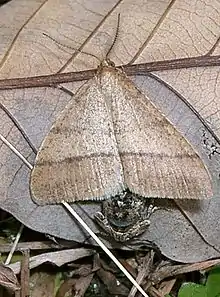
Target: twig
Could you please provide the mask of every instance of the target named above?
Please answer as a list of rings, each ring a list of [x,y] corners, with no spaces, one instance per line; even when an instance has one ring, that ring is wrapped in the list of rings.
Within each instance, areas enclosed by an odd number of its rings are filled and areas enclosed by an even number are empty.
[[[198,67],[215,66],[220,66],[220,55],[214,56],[205,55],[203,56],[194,57],[188,58],[183,58],[170,60],[151,62],[141,64],[127,65],[117,67],[124,70],[128,76],[135,75],[145,75],[149,72],[156,71],[172,70],[177,69]],[[57,84],[70,82],[77,81],[87,80],[93,77],[96,73],[98,69],[94,69],[90,70],[76,72],[60,73],[49,75],[37,76],[33,77],[21,78],[6,79],[0,80],[0,90],[7,89],[23,88],[38,87],[53,86]]]
[[[74,210],[67,202],[63,201],[62,203],[65,208],[71,213],[89,234],[103,250],[118,267],[125,275],[137,289],[143,296],[148,297],[149,297],[145,292],[135,280],[131,275],[111,252],[96,235],[88,226],[79,216]]]
[[[0,134],[0,141],[1,139],[3,143],[7,146],[21,159],[23,163],[29,167],[31,170],[33,167],[21,153],[7,140],[4,136]]]
[[[176,282],[176,278],[171,279],[167,280],[166,280],[161,283],[160,284],[158,290],[163,295],[169,294],[171,291]]]
[[[148,253],[145,257],[138,272],[138,274],[136,278],[136,281],[139,283],[137,284],[141,284],[143,281],[149,274],[153,264],[154,252],[150,252],[152,253]],[[136,293],[136,287],[133,286],[128,296],[129,297],[134,297]]]
[[[8,265],[10,262],[14,252],[16,248],[22,233],[24,227],[23,223],[20,227],[20,228],[17,234],[14,242],[12,246],[9,254],[5,262],[5,265]]]
[[[164,295],[157,290],[157,289],[152,286],[149,288],[149,291],[151,295],[151,297],[164,297]]]
[[[21,297],[25,297],[29,296],[29,276],[30,278],[29,264],[30,254],[28,249],[27,249],[22,252],[23,254],[22,260],[21,263]]]
[[[63,201],[62,204],[77,220],[86,230],[91,236],[99,245],[112,260],[119,268],[132,283],[144,297],[149,297],[130,274],[115,257],[110,251],[103,243],[93,232],[87,225],[71,207],[68,203]],[[33,165],[29,163],[19,151],[10,143],[2,136],[0,134],[0,139],[3,139],[5,144],[25,163],[31,170],[33,169]]]
[[[27,248],[30,250],[45,250],[56,249],[60,249],[67,246],[62,246],[62,242],[60,245],[57,245],[50,241],[35,241],[33,242],[24,242],[18,243],[15,249],[15,251],[21,251]],[[10,252],[11,248],[12,248],[13,244],[0,244],[0,253],[6,253]],[[72,248],[74,245],[75,244],[71,244]],[[70,246],[69,244],[68,248]]]
[[[16,290],[14,294],[15,297],[20,297],[20,290]]]

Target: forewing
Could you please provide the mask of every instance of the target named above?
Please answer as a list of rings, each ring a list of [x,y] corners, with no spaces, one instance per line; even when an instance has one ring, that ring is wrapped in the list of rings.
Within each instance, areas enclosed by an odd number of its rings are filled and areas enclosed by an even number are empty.
[[[118,71],[103,69],[102,80],[103,91],[105,89],[106,98],[111,101],[114,127],[118,148],[124,172],[125,183],[131,191],[145,197],[197,199],[208,198],[212,197],[212,186],[209,174],[199,156],[188,142],[149,100],[135,86],[124,74]],[[112,86],[110,92],[108,85]]]
[[[103,199],[117,194],[124,189],[123,180],[123,174],[114,133],[111,114],[108,109],[105,99],[100,91],[99,79],[95,78],[84,85],[78,93],[65,108],[53,125],[50,131],[43,141],[36,159],[35,165],[31,175],[31,191],[33,200],[39,204],[45,204],[58,203],[62,201],[71,202],[79,200],[84,200]]]

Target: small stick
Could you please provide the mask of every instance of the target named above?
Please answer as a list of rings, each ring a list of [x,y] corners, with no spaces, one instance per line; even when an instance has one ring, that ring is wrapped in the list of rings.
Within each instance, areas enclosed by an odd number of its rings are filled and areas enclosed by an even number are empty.
[[[22,252],[23,253],[23,257],[21,263],[21,297],[25,297],[29,296],[29,282],[30,274],[29,265],[30,253],[29,249],[27,249]]]
[[[3,143],[7,145],[5,146],[8,146],[12,151],[13,152],[22,160],[25,165],[26,165],[31,169],[33,169],[33,167],[21,153],[7,140],[4,136],[0,134],[0,141],[1,139]]]
[[[137,75],[147,75],[148,72],[159,71],[173,70],[187,68],[212,66],[212,67],[220,65],[220,54],[215,56],[201,56],[168,60],[151,62],[141,64],[125,65],[116,68],[123,68],[123,70],[128,76]],[[90,69],[90,70],[74,72],[60,73],[30,77],[18,78],[4,79],[0,80],[0,90],[20,88],[43,87],[48,86],[50,87],[58,84],[86,80],[93,78],[96,73],[97,73],[97,69]]]
[[[20,227],[20,228],[17,234],[14,242],[9,254],[8,255],[8,256],[5,262],[5,265],[8,265],[10,262],[14,253],[15,249],[16,249],[22,233],[24,227],[23,223]]]
[[[131,275],[123,266],[111,252],[104,244],[95,234],[89,227],[80,217],[67,202],[63,201],[62,204],[77,220],[97,243],[103,250],[112,260],[125,275],[138,290],[144,297],[149,297]],[[33,169],[33,167],[24,157],[17,149],[0,134],[0,138],[17,156],[31,169]]]
[[[103,250],[111,259],[125,275],[137,289],[143,296],[148,297],[149,297],[141,287],[135,280],[131,275],[117,259],[111,252],[103,243],[95,234],[89,227],[80,217],[74,210],[67,202],[64,201],[60,203],[64,204],[63,205],[74,217],[85,229],[89,234],[97,243]]]

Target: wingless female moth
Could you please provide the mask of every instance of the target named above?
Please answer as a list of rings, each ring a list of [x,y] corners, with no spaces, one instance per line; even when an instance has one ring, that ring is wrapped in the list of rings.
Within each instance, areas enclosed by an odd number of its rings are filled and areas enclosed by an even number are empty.
[[[103,200],[103,212],[96,215],[96,221],[118,241],[125,241],[144,232],[149,224],[149,216],[155,210],[147,201],[151,198],[190,199],[203,199],[212,197],[212,184],[210,176],[203,162],[195,150],[174,126],[134,84],[122,71],[116,68],[113,62],[108,59],[110,49],[105,59],[98,68],[95,77],[84,84],[60,114],[42,143],[36,158],[35,165],[31,174],[30,186],[32,198],[37,204],[42,205],[66,202],[76,202],[90,200]]]

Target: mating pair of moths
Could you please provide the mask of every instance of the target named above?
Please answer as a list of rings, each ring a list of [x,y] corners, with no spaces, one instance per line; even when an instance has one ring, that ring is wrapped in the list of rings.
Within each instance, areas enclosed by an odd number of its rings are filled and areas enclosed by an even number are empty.
[[[145,227],[149,224],[149,214],[143,204],[150,198],[193,199],[211,198],[212,194],[212,185],[210,176],[202,161],[190,144],[152,103],[146,96],[141,93],[122,71],[115,68],[112,62],[107,59],[98,68],[96,76],[81,87],[79,91],[63,110],[42,143],[36,158],[35,165],[31,175],[31,192],[33,200],[40,205],[91,200],[104,200],[104,213],[98,213],[96,218],[99,223],[118,240],[126,240],[143,232]]]

